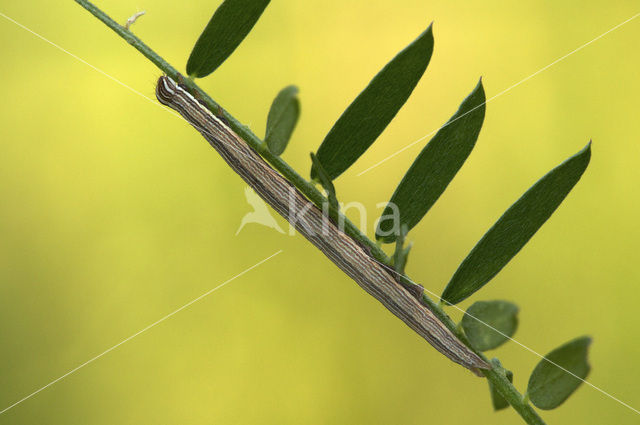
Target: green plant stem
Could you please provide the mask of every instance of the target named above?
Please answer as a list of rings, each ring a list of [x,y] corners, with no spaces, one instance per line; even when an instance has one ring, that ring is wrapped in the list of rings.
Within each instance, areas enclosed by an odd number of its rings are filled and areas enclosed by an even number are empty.
[[[246,126],[241,123],[217,103],[192,80],[184,76],[150,48],[129,30],[119,24],[90,2],[85,0],[74,0],[123,38],[146,57],[168,76],[187,87],[191,93],[196,95],[198,99],[204,102],[210,110],[226,119],[232,129],[278,171],[311,201],[321,208],[326,199],[312,184],[301,176],[279,157],[271,153],[260,139]],[[390,260],[381,248],[364,235],[351,221],[345,220],[345,233],[367,247],[374,257],[385,264],[389,264]]]
[[[503,372],[495,368],[491,370],[482,370],[482,372],[494,387],[524,420],[527,424],[545,425],[545,423],[535,410],[507,378]],[[434,302],[429,297],[423,297],[423,299],[429,306],[437,317],[468,346],[472,347],[462,330],[456,326],[455,322]],[[473,349],[483,360],[489,362],[489,359],[482,353]]]
[[[119,24],[87,0],[74,0],[119,35],[146,57],[168,76],[184,85],[213,112],[224,117],[232,129],[302,193],[312,202],[320,208],[329,201],[312,184],[297,173],[292,167],[279,157],[269,152],[265,147],[262,141],[246,126],[242,124],[217,103],[192,80],[185,77],[125,27]],[[544,422],[518,391],[500,371],[494,370],[482,371],[486,377],[500,393],[529,425],[544,425]],[[339,211],[332,209],[332,213],[344,220],[344,232],[365,247],[373,257],[387,266],[391,266],[391,260],[379,246],[365,235],[349,220]],[[441,307],[425,294],[423,298],[424,304],[430,308],[442,322],[466,344],[470,346],[466,337]],[[405,283],[412,284],[412,280],[405,278]],[[478,353],[483,359],[487,360],[483,353]]]

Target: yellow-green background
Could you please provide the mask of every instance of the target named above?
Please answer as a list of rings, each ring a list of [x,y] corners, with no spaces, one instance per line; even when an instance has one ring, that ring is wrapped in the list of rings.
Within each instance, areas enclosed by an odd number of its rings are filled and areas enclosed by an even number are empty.
[[[485,381],[450,363],[360,289],[300,236],[290,237],[253,224],[234,236],[241,217],[247,212],[242,183],[193,129],[170,114],[3,18],[0,35],[0,410],[280,249],[284,252],[194,305],[0,416],[0,424],[467,424],[518,424],[521,419],[512,411],[492,413]],[[471,300],[503,298],[522,306],[517,339],[541,354],[580,334],[593,335],[590,382],[640,409],[639,276],[637,267],[640,235],[638,195],[640,140],[639,18],[489,103],[477,148],[440,201],[409,237],[415,242],[407,271],[430,290],[439,293],[460,261],[499,215],[534,181],[593,138],[593,158],[587,172],[565,203],[509,266]],[[201,85],[235,116],[263,136],[268,107],[279,88],[295,82],[300,88],[302,115],[285,159],[307,176],[309,157],[342,111],[372,77],[397,52],[434,20],[435,51],[427,72],[400,114],[358,163],[336,181],[341,201],[363,201],[369,210],[368,234],[372,235],[372,222],[424,142],[359,178],[357,173],[443,124],[482,75],[489,98],[638,12],[636,1],[337,1],[273,1],[252,33],[230,59]],[[0,11],[151,98],[160,71],[73,1],[0,1]],[[139,8],[147,11],[133,31],[182,71],[193,43],[220,1],[103,1],[97,3],[121,23]],[[638,415],[585,385],[558,410],[542,413],[549,423],[637,424]],[[522,391],[538,358],[512,342],[496,351]]]

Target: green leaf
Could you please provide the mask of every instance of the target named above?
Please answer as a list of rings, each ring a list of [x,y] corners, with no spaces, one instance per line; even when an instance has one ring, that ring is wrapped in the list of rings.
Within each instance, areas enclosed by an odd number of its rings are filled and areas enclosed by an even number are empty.
[[[532,403],[540,409],[548,410],[556,408],[566,400],[580,385],[587,376],[590,370],[588,362],[588,349],[592,341],[590,337],[583,336],[567,343],[549,353],[534,369],[529,380],[527,393]],[[567,370],[562,370],[559,366]]]
[[[498,411],[509,407],[509,404],[493,385],[491,381],[488,381],[489,385],[489,389],[491,397],[494,410]],[[509,382],[513,383],[513,373],[509,370],[504,369],[498,359],[494,358],[490,361],[495,370],[499,370],[509,381]]]
[[[317,157],[323,165],[329,178],[334,179],[348,168],[368,149],[387,126],[407,100],[426,69],[431,57],[434,42],[431,24],[428,29],[390,61],[371,81],[344,112],[327,135],[318,150]],[[315,179],[315,171],[312,167],[311,177]]]
[[[217,9],[197,41],[188,60],[186,70],[188,75],[194,78],[201,78],[207,76],[220,66],[234,51],[251,30],[269,3],[269,0],[225,0]]]
[[[445,190],[472,151],[483,123],[485,112],[485,95],[481,80],[474,89],[462,103],[457,111],[437,133],[425,147],[416,159],[396,189],[388,204],[395,205],[400,214],[399,221],[400,226],[406,224],[410,230],[420,221]],[[376,232],[376,239],[386,242],[393,242],[397,236],[397,223],[392,220],[379,220]],[[388,205],[381,216],[387,216],[392,213],[392,206]]]
[[[518,323],[517,313],[519,308],[514,304],[506,301],[495,301],[479,301],[470,306],[463,317],[461,323],[465,333],[473,347],[480,351],[485,351],[496,348],[507,341],[509,337],[513,336],[516,330]]]
[[[441,298],[452,305],[465,299],[482,287],[496,275],[520,250],[553,213],[578,181],[589,163],[591,153],[590,142],[585,148],[552,170],[532,186],[518,201],[513,204],[481,239],[461,264],[446,287]]]
[[[298,119],[300,111],[300,105],[297,95],[299,89],[295,86],[291,85],[281,90],[272,103],[267,120],[265,138],[265,142],[272,153],[279,156],[283,153],[289,141]]]
[[[312,153],[310,154],[313,166],[318,170],[317,175],[317,179],[327,193],[329,203],[330,207],[331,207],[337,211],[339,210],[339,206],[336,195],[334,186],[332,182],[328,177],[322,165],[318,160],[316,156]]]

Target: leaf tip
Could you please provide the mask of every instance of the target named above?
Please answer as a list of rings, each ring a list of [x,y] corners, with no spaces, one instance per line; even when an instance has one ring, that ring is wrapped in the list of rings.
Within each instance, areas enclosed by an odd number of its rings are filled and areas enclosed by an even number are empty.
[[[434,21],[431,21],[431,22],[423,34],[432,40],[433,40],[434,36],[433,35],[433,29]]]
[[[482,76],[480,76],[477,84],[473,91],[473,93],[481,93],[483,99],[485,99],[485,95]],[[483,106],[485,102],[486,104],[486,101],[484,101]]]
[[[585,347],[589,347],[592,343],[593,342],[593,338],[589,335],[584,335],[577,338],[575,339],[578,341],[583,341],[585,345]]]
[[[580,158],[582,159],[584,163],[583,167],[583,171],[584,171],[590,162],[591,156],[591,150],[592,140],[589,140],[589,141],[585,147],[581,149],[578,153],[575,154],[573,158]]]

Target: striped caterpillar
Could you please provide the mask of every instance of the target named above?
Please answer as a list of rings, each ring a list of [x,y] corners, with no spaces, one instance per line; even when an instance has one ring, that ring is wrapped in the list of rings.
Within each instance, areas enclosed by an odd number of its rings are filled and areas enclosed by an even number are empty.
[[[243,140],[230,129],[225,123],[168,76],[160,76],[156,88],[156,98],[163,104],[175,110],[200,133],[246,183],[276,211],[291,223],[306,238],[361,287],[445,356],[481,376],[478,369],[491,369],[491,366],[465,345],[426,307],[412,294],[400,284],[385,267],[374,259],[364,248],[338,228],[319,208],[300,193],[296,188],[269,165]],[[302,212],[294,217],[292,211]]]

